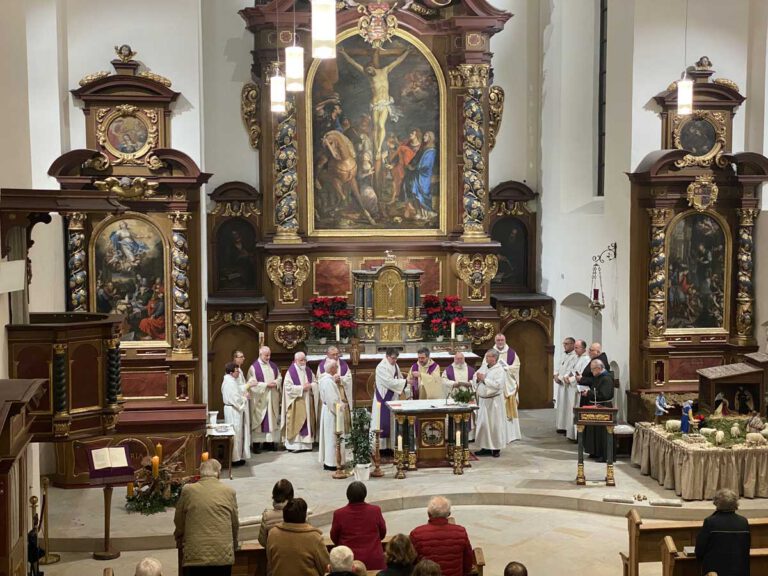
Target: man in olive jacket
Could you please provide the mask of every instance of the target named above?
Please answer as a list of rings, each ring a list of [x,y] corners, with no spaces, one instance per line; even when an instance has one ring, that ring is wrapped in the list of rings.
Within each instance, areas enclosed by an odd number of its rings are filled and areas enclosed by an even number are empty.
[[[186,576],[204,575],[209,576],[229,576],[235,559],[235,550],[237,546],[239,521],[236,494],[233,489],[219,481],[221,466],[217,460],[209,459],[200,465],[200,481],[185,485],[177,504],[174,521],[177,546],[183,548],[183,567]]]
[[[287,503],[283,509],[283,522],[275,526],[268,532],[267,541],[267,554],[268,568],[273,576],[323,576],[330,562],[330,558],[320,530],[306,523],[307,513],[307,504],[302,498],[295,498]]]

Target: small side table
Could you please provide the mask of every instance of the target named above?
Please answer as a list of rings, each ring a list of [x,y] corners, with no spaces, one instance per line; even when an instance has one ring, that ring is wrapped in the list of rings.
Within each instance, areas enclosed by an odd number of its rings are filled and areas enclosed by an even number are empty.
[[[232,480],[232,453],[234,442],[235,431],[231,424],[218,424],[214,427],[208,427],[206,431],[207,443],[207,450],[209,453],[209,457],[214,458],[220,462],[223,469],[228,468],[229,472],[229,479]]]

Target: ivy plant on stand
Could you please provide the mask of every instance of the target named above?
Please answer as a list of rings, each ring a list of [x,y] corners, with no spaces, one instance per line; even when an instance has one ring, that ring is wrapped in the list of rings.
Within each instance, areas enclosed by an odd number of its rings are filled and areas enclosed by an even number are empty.
[[[350,436],[350,443],[352,447],[355,479],[359,481],[368,481],[370,475],[372,446],[370,426],[371,418],[370,414],[366,408],[357,408],[353,411],[352,418],[352,424]]]

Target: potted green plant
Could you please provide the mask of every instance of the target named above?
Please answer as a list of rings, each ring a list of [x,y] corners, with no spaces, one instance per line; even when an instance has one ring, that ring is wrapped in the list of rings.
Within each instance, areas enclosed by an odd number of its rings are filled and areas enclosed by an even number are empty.
[[[372,448],[370,426],[371,416],[367,409],[363,408],[357,408],[353,411],[352,418],[352,425],[350,435],[350,441],[352,448],[354,468],[354,472],[356,480],[365,482],[369,479],[371,464],[371,454]]]

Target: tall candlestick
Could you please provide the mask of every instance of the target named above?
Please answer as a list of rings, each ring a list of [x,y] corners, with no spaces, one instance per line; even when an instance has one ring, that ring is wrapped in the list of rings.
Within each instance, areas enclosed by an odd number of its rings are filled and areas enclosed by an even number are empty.
[[[344,432],[343,419],[343,412],[342,414],[343,406],[341,403],[336,403],[336,432],[342,433]]]
[[[156,479],[159,475],[159,460],[158,456],[153,456],[151,460],[152,466],[152,477]]]
[[[398,435],[397,438],[397,450],[401,452],[402,452],[403,448],[403,440],[402,435]]]
[[[340,341],[340,324],[337,323],[335,327],[336,335],[336,341]]]
[[[456,326],[455,321],[452,321],[451,324],[451,338],[452,340],[455,339],[455,330]]]
[[[209,454],[207,451],[202,453],[202,457],[201,460],[202,462],[206,462],[209,458]]]
[[[461,447],[462,446],[461,441],[461,431],[459,430],[456,431],[455,443],[457,447]]]
[[[163,451],[161,443],[158,442],[155,447],[156,449],[156,454],[158,457],[161,462],[163,458]]]
[[[130,498],[134,497],[134,485],[132,482],[127,484],[127,497]]]
[[[381,402],[377,400],[376,399],[377,413],[376,430],[381,430]]]

